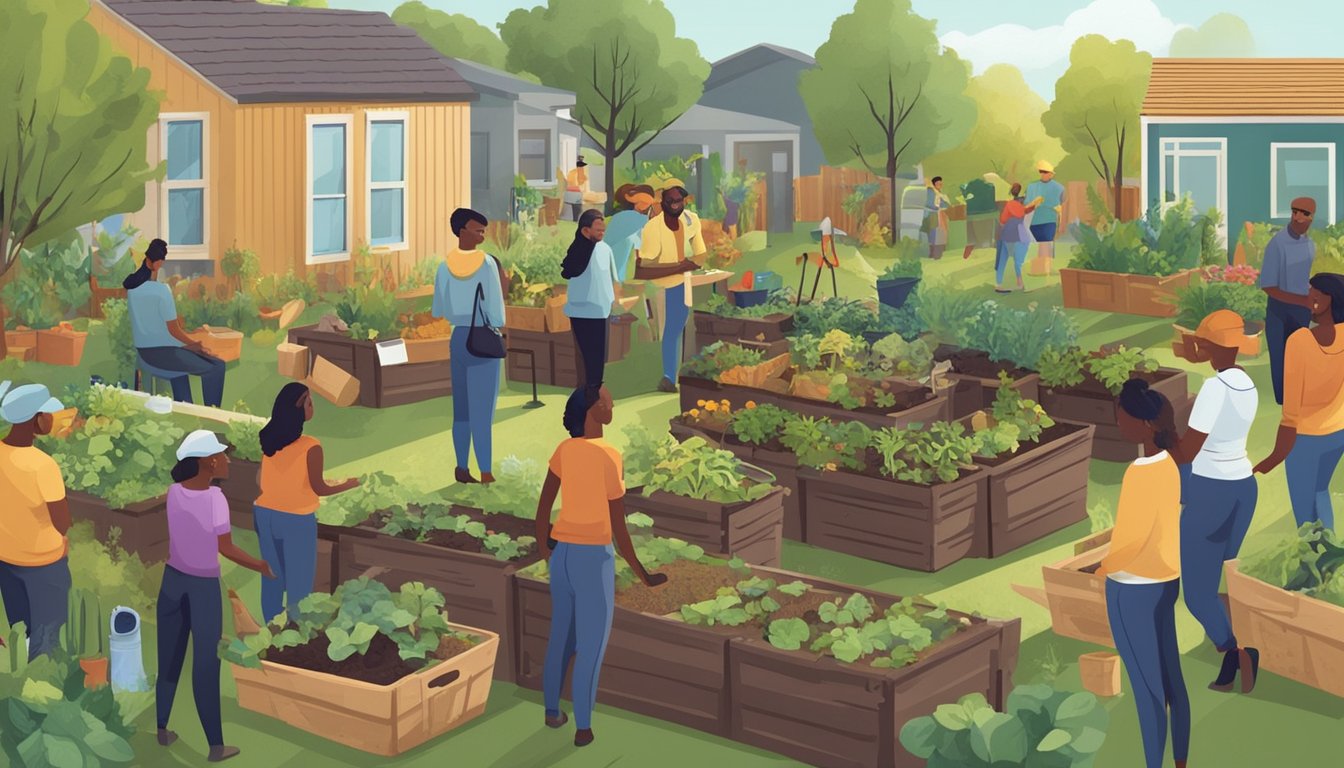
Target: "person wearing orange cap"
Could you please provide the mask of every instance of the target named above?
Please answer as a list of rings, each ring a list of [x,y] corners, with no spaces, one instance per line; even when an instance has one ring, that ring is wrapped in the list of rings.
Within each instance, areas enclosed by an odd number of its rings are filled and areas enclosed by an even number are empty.
[[[1298,197],[1291,202],[1291,218],[1287,227],[1275,234],[1265,248],[1258,285],[1268,296],[1265,336],[1270,358],[1271,373],[1276,403],[1284,404],[1284,360],[1287,340],[1299,329],[1309,328],[1312,313],[1309,298],[1309,283],[1315,252],[1314,242],[1307,235],[1314,217],[1316,202],[1311,197]]]
[[[1183,357],[1193,363],[1209,363],[1216,374],[1203,382],[1190,416],[1187,429],[1174,450],[1179,465],[1189,463],[1189,473],[1183,488],[1184,507],[1180,522],[1181,575],[1187,607],[1204,628],[1212,643],[1224,656],[1219,675],[1209,688],[1229,693],[1239,671],[1242,693],[1249,693],[1255,684],[1259,655],[1257,648],[1240,648],[1218,591],[1225,562],[1236,558],[1249,529],[1257,502],[1258,488],[1245,445],[1258,407],[1258,392],[1249,374],[1235,362],[1239,353],[1252,353],[1256,339],[1245,335],[1243,317],[1229,310],[1217,310],[1204,318],[1189,341]]]

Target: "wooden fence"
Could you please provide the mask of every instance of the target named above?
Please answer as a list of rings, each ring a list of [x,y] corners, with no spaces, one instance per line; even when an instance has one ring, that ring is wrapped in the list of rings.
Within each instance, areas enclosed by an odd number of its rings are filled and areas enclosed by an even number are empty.
[[[1095,226],[1097,219],[1088,200],[1088,181],[1068,181],[1061,220],[1066,224],[1081,223]],[[1132,221],[1142,216],[1144,212],[1140,197],[1140,187],[1123,186],[1121,190],[1121,220]],[[1105,202],[1108,212],[1113,212],[1114,189],[1102,179],[1095,179],[1091,184]]]
[[[877,213],[882,226],[890,226],[889,186],[886,179],[862,169],[822,166],[818,175],[797,177],[794,182],[795,200],[795,221],[815,222],[829,216],[834,226],[849,233],[858,233],[862,220],[872,213]],[[860,216],[856,217],[845,212],[842,206],[844,199],[850,195],[858,185],[875,183],[879,185],[877,193],[868,199]]]

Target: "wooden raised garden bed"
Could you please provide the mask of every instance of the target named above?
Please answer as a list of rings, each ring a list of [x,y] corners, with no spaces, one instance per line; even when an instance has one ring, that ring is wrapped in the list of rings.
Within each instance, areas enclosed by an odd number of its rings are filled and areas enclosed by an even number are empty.
[[[1344,612],[1344,608],[1300,593],[1283,589],[1240,572],[1237,560],[1225,564],[1231,620],[1239,642],[1260,649],[1260,668],[1337,696],[1344,696]]]
[[[514,626],[513,592],[510,581],[515,570],[539,559],[535,551],[517,561],[503,561],[486,552],[465,550],[444,545],[448,543],[461,545],[471,538],[463,534],[436,533],[426,542],[383,534],[373,525],[341,529],[338,584],[368,573],[391,589],[399,589],[402,583],[419,581],[442,592],[449,615],[500,635],[505,646],[503,662],[495,665],[497,679],[512,682],[514,674],[512,662],[517,635]],[[529,536],[535,524],[531,521],[502,514],[487,515],[477,510],[454,506],[453,514],[470,514],[492,526],[509,525],[511,534],[525,531]]]
[[[766,496],[756,501],[728,504],[692,499],[660,491],[644,496],[638,488],[629,490],[625,499],[627,511],[643,511],[654,519],[653,534],[681,539],[704,548],[707,552],[738,556],[750,563],[771,566],[779,564],[782,551],[784,488],[777,488]]]
[[[1050,612],[1054,634],[1106,647],[1115,647],[1109,623],[1105,593],[1105,577],[1095,574],[1101,562],[1108,553],[1111,530],[1106,530],[1074,544],[1074,555],[1059,562],[1042,567],[1043,589],[1013,584],[1015,591],[1047,608]]]
[[[1191,278],[1198,270],[1185,270],[1166,277],[1105,272],[1068,268],[1059,269],[1065,307],[1103,312],[1131,314],[1152,317],[1171,317],[1177,315],[1176,290],[1189,286]]]
[[[1022,443],[1017,454],[991,459],[976,457],[974,462],[985,469],[987,480],[989,527],[989,557],[997,557],[1087,518],[1088,472],[1096,426],[1056,419],[1056,424],[1042,433],[1038,443]]]
[[[71,490],[66,493],[72,521],[86,520],[93,521],[96,536],[103,541],[107,541],[110,529],[115,526],[120,529],[118,544],[122,548],[137,555],[147,563],[165,561],[168,556],[168,529],[166,513],[166,497],[162,496],[130,504],[121,509],[114,509],[104,500],[87,493]]]
[[[509,352],[507,359],[507,379],[522,383],[531,383],[533,379],[533,365],[536,366],[536,384],[572,388],[578,385],[579,373],[578,356],[572,332],[568,330],[558,332],[509,329],[506,343],[509,349],[530,350],[532,355],[520,352]],[[632,341],[632,330],[635,319],[632,314],[612,318],[609,325],[607,363],[610,364],[624,359],[630,352]]]
[[[1074,388],[1056,388],[1040,386],[1039,403],[1053,418],[1092,424],[1097,427],[1093,444],[1093,458],[1111,461],[1132,461],[1141,455],[1141,447],[1125,440],[1120,435],[1115,416],[1116,398],[1090,374],[1086,374],[1083,383]],[[1195,399],[1189,394],[1187,373],[1182,370],[1163,367],[1152,373],[1140,374],[1150,382],[1151,387],[1165,395],[1174,405],[1177,430],[1184,430]]]
[[[952,370],[944,376],[953,384],[948,395],[951,402],[951,418],[958,419],[993,405],[999,385],[998,372],[1005,371],[1013,378],[1012,387],[1025,399],[1039,401],[1039,374],[1014,367],[1011,363],[990,361],[989,354],[979,350],[958,348],[941,344],[934,352],[935,361],[952,363]]]
[[[955,482],[926,486],[844,471],[822,472],[803,467],[798,471],[807,509],[806,540],[808,544],[910,569],[934,572],[965,557],[986,557],[989,551],[987,472],[978,467],[966,470]]]
[[[229,504],[231,523],[234,528],[246,530],[254,530],[254,508],[256,499],[260,496],[259,479],[260,463],[237,458],[230,455],[229,477],[218,483]]]
[[[398,755],[471,720],[485,712],[500,640],[495,633],[460,624],[450,624],[452,629],[476,636],[480,640],[466,651],[383,686],[263,660],[259,670],[231,664],[239,707],[276,719],[307,732],[362,751],[385,756]]]
[[[911,386],[897,393],[897,404],[890,410],[868,407],[851,410],[829,402],[790,395],[752,387],[720,384],[710,380],[680,376],[678,382],[681,410],[685,412],[695,407],[699,400],[728,400],[735,409],[750,401],[760,404],[771,404],[802,415],[841,421],[857,421],[875,429],[951,419],[951,404],[946,393],[933,394],[924,386]]]
[[[360,381],[358,405],[373,408],[381,408],[407,404],[451,395],[451,364],[446,360],[396,365],[384,367],[380,365],[375,342],[369,341],[358,341],[341,334],[315,330],[316,325],[289,329],[287,338],[290,343],[308,347],[312,357],[321,356]]]
[[[793,315],[786,313],[775,313],[762,318],[740,318],[724,317],[713,313],[696,310],[693,315],[697,351],[716,342],[739,345],[764,351],[766,360],[789,351],[788,335],[794,328]]]

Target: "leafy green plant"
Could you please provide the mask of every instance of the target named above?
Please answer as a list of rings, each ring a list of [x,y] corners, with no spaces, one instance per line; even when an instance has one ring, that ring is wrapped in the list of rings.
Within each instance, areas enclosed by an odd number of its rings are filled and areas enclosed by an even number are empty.
[[[719,316],[729,318],[750,318],[757,319],[780,314],[793,314],[795,307],[792,289],[780,289],[771,292],[765,302],[748,307],[739,307],[728,300],[725,295],[718,293],[711,294],[704,304],[697,309]]]
[[[235,292],[241,291],[251,293],[255,292],[261,271],[259,259],[255,252],[245,249],[240,249],[235,246],[225,250],[220,263],[221,272]]]
[[[1000,371],[999,378],[1000,382],[991,411],[992,423],[987,429],[978,431],[974,436],[978,444],[976,454],[990,457],[1017,452],[1022,442],[1038,442],[1044,430],[1056,424],[1036,402],[1025,398],[1012,386],[1012,379]]]
[[[1211,312],[1224,309],[1235,312],[1248,322],[1263,322],[1266,316],[1268,296],[1258,286],[1232,282],[1193,280],[1188,287],[1177,288],[1175,302],[1177,309],[1176,324],[1193,329]]]
[[[918,295],[918,315],[922,323],[939,342],[951,344],[961,344],[965,326],[968,320],[975,315],[986,300],[972,292],[965,290],[945,279],[934,284],[922,283]]]
[[[1076,387],[1084,381],[1084,368],[1089,356],[1076,346],[1066,345],[1064,346],[1047,346],[1042,350],[1036,367],[1039,373],[1040,383],[1047,387]]]
[[[113,381],[131,384],[134,378],[136,355],[128,309],[127,299],[111,298],[103,302],[102,308],[111,354],[112,365],[114,366]]]
[[[1318,521],[1302,525],[1294,536],[1281,538],[1263,549],[1243,558],[1240,570],[1249,576],[1290,591],[1297,591],[1335,605],[1344,606],[1344,548],[1333,531],[1324,528]]]
[[[896,257],[895,261],[886,267],[879,277],[879,281],[906,278],[922,278],[922,259],[920,242],[916,239],[906,237],[899,240],[893,245]]]
[[[763,352],[747,348],[734,344],[726,344],[720,341],[709,345],[702,349],[699,353],[682,364],[681,374],[690,377],[715,380],[724,372],[738,366],[752,366],[761,364],[764,360]]]
[[[0,292],[8,312],[7,321],[35,329],[46,329],[54,327],[77,311],[86,310],[91,296],[89,281],[92,257],[81,236],[75,231],[31,249],[23,249],[19,254],[18,274],[13,276]]]
[[[281,276],[272,274],[264,276],[255,282],[253,294],[259,308],[264,307],[274,310],[295,299],[300,299],[310,306],[318,301],[319,295],[315,277],[311,275],[300,277],[291,270]]]
[[[1216,233],[1222,217],[1215,211],[1199,214],[1188,196],[1159,215],[1156,208],[1149,210],[1144,219],[1127,222],[1106,221],[1097,227],[1077,225],[1074,230],[1078,240],[1070,266],[1074,268],[1119,273],[1163,276],[1217,262],[1220,250],[1217,246]]]
[[[959,631],[963,623],[949,616],[945,608],[930,606],[907,596],[878,615],[876,606],[862,594],[854,593],[847,597],[838,597],[820,604],[818,608],[819,623],[812,625],[802,618],[787,618],[768,621],[766,635],[771,644],[783,650],[798,650],[805,646],[811,651],[825,654],[843,663],[854,663],[864,660],[878,668],[902,667],[917,662],[918,654]]]
[[[870,368],[885,375],[895,376],[908,379],[920,380],[930,375],[934,361],[933,350],[923,339],[908,341],[897,333],[891,333],[872,344],[872,364]]]
[[[1113,394],[1118,394],[1125,383],[1137,373],[1156,371],[1159,366],[1157,361],[1140,348],[1128,347],[1122,345],[1101,355],[1089,358],[1086,363],[1087,371]]]
[[[344,527],[354,527],[366,522],[375,512],[406,506],[416,492],[394,477],[382,472],[375,472],[360,476],[360,486],[344,493],[323,498],[316,514],[320,523]]]
[[[1064,310],[1056,306],[1033,302],[1025,309],[1015,309],[992,300],[983,302],[976,311],[962,321],[959,342],[961,346],[986,352],[991,360],[1010,362],[1019,368],[1035,370],[1045,349],[1052,347],[1068,347],[1076,341],[1077,331],[1075,324]]]
[[[103,605],[112,606],[121,605],[133,608],[142,613],[153,607],[152,596],[157,594],[161,582],[162,564],[146,565],[136,554],[128,552],[118,544],[119,536],[111,535],[102,538],[96,537],[92,522],[81,520],[74,523],[67,533],[68,549],[68,560],[73,588],[97,595]],[[97,626],[103,627],[101,614]],[[113,528],[112,533],[119,533],[119,529]]]
[[[660,491],[692,499],[728,504],[759,500],[774,490],[774,485],[750,481],[743,472],[741,460],[731,452],[714,448],[702,438],[694,437],[683,442],[661,441],[655,446],[655,460],[651,470],[642,483],[645,494]]]
[[[501,561],[514,560],[527,554],[535,547],[536,539],[532,536],[522,536],[515,538],[507,533],[490,531],[487,522],[480,521],[467,514],[454,514],[451,507],[441,504],[430,504],[417,508],[402,506],[391,509],[387,519],[380,531],[388,535],[425,542],[435,530],[465,534],[480,541],[483,549]]]
[[[85,688],[85,674],[73,658],[61,649],[46,657],[36,660],[24,670],[19,695],[8,695],[5,708],[0,709],[0,745],[10,764],[27,768],[54,768],[58,766],[79,766],[95,768],[131,764],[136,757],[129,741],[135,730],[127,721],[109,685],[90,690]]]
[[[1092,765],[1104,741],[1109,720],[1106,711],[1092,693],[1059,691],[1044,685],[1017,686],[1009,695],[1004,712],[996,712],[979,692],[963,697],[955,704],[939,705],[932,715],[912,719],[901,728],[900,742],[912,755],[928,761],[929,768],[997,768],[1001,766],[1030,766],[1042,768],[1086,768]]]
[[[1090,524],[1091,533],[1098,533],[1114,527],[1115,521],[1115,512],[1113,507],[1105,501],[1100,501],[1086,508]]]
[[[372,340],[397,337],[400,333],[399,313],[394,294],[380,285],[357,284],[346,288],[335,307],[336,315],[348,325],[350,338],[358,340]]]
[[[829,297],[818,301],[812,301],[798,306],[794,313],[794,336],[812,335],[819,338],[832,330],[840,330],[853,336],[861,336],[866,331],[873,330],[879,319],[877,313],[869,306],[859,301]]]
[[[956,423],[934,422],[926,425],[912,425],[908,427],[890,427],[873,432],[873,446],[881,459],[880,474],[895,480],[923,485],[930,485],[955,481],[963,468],[971,465],[977,442],[973,435],[968,435],[963,425]]]
[[[680,610],[682,620],[689,624],[705,626],[738,626],[746,623],[751,617],[743,606],[743,600],[728,587],[729,594],[722,594],[707,600],[682,606]]]
[[[798,416],[787,421],[780,439],[785,448],[794,453],[799,464],[813,469],[834,471],[842,467],[853,470],[863,469],[862,459],[872,439],[872,432],[864,423],[847,421],[839,422],[807,416]]]
[[[842,210],[849,216],[856,219],[861,218],[863,210],[866,204],[878,191],[881,185],[877,182],[858,184],[852,187],[850,193],[843,198],[841,204]]]
[[[245,461],[258,462],[262,461],[262,453],[259,434],[264,423],[249,419],[230,420],[225,429],[225,440],[232,449],[232,454],[234,458]],[[240,413],[248,413],[248,410],[241,410]],[[239,410],[236,404],[234,410]]]
[[[459,483],[451,485],[442,492],[443,498],[462,506],[478,509],[488,514],[506,514],[530,519],[534,517],[537,503],[546,474],[546,469],[534,460],[509,456],[500,461],[493,484],[467,484]]]
[[[122,279],[139,267],[132,251],[142,251],[146,243],[139,237],[140,229],[125,223],[121,229],[115,231],[104,229],[98,230],[94,239],[94,258],[91,272],[103,288],[121,284]]]
[[[743,443],[760,446],[779,438],[786,423],[793,418],[797,418],[794,413],[770,404],[764,404],[753,407],[745,407],[733,412],[731,419],[731,429]]]
[[[522,219],[527,218],[541,208],[543,201],[543,196],[540,190],[528,184],[523,174],[516,174],[513,185],[513,194],[515,207],[518,218]]]

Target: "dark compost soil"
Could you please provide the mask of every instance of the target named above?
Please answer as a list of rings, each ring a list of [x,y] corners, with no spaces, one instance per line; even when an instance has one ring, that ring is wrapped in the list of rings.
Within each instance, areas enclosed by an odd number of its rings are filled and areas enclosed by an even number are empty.
[[[418,672],[419,668],[400,658],[397,644],[385,635],[377,634],[369,644],[368,652],[362,655],[357,654],[339,662],[331,660],[328,655],[329,641],[325,634],[319,634],[309,643],[280,650],[268,649],[264,658],[270,662],[379,685],[390,685],[407,676]],[[473,645],[469,642],[458,637],[446,637],[435,655],[441,661],[463,653]]]

